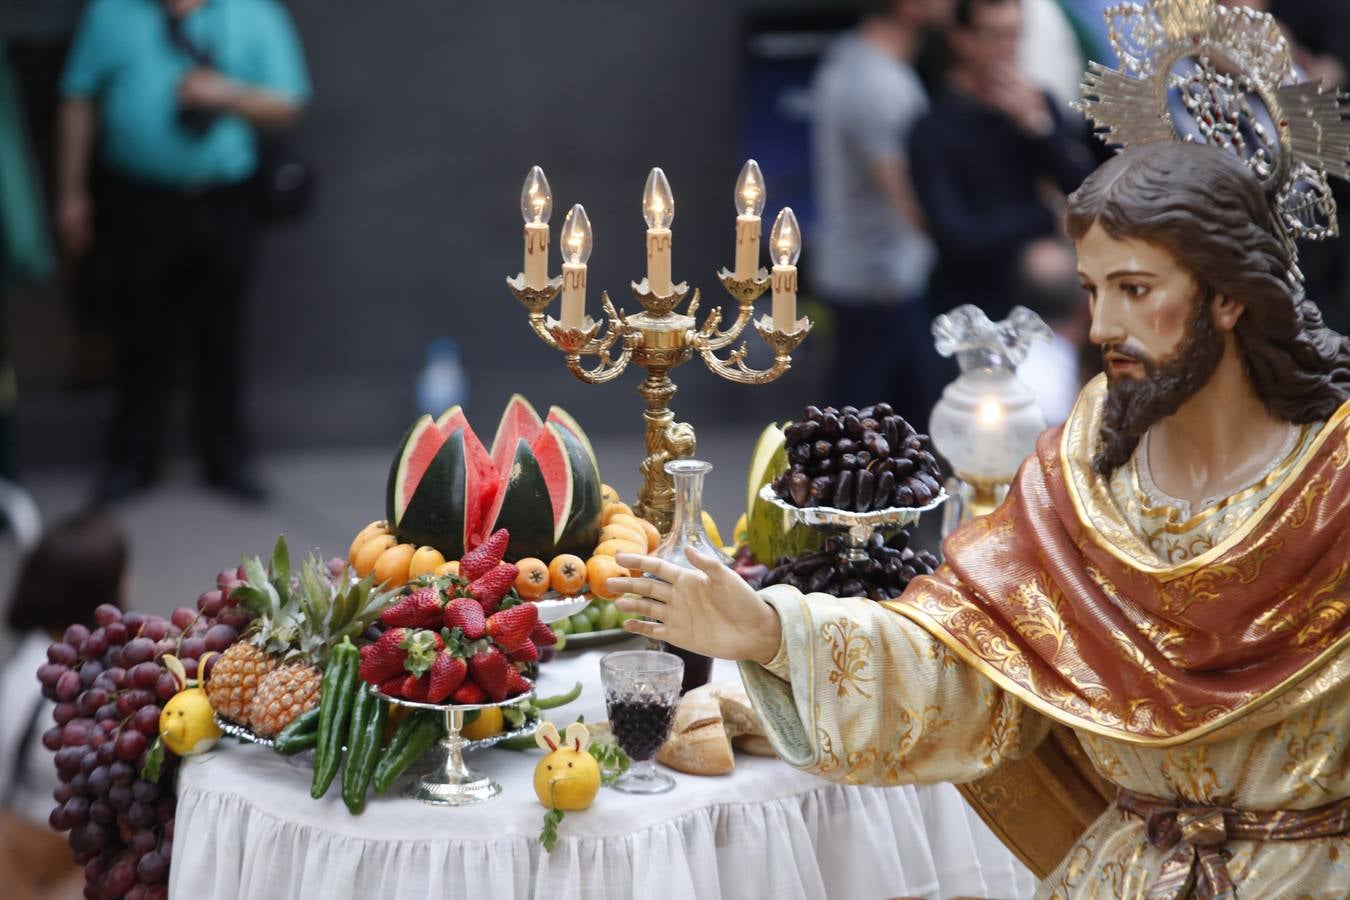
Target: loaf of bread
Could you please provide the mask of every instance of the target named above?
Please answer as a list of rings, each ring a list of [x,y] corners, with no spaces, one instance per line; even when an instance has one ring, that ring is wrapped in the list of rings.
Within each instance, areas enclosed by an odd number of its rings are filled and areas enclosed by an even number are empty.
[[[734,770],[733,743],[757,755],[774,756],[744,689],[739,683],[728,682],[706,685],[686,693],[677,707],[671,735],[657,755],[657,761],[674,769],[691,774],[708,775],[726,774]]]

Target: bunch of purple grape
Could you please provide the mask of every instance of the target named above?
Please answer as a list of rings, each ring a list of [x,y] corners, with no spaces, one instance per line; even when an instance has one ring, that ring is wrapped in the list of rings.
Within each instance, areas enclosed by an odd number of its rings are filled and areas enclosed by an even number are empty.
[[[149,900],[166,897],[176,802],[172,780],[177,758],[158,746],[160,709],[180,688],[161,660],[167,653],[179,657],[190,678],[196,676],[201,656],[211,651],[220,652],[236,641],[250,617],[228,596],[242,581],[243,571],[229,568],[218,575],[216,588],[200,595],[196,609],[176,608],[169,620],[104,604],[96,609],[94,629],[75,623],[48,650],[48,662],[37,669],[44,695],[55,702],[55,725],[42,734],[43,745],[54,752],[60,784],[53,793],[57,804],[48,819],[54,830],[67,831],[76,862],[85,866],[85,896],[94,900]],[[204,675],[209,675],[215,657],[207,659]]]

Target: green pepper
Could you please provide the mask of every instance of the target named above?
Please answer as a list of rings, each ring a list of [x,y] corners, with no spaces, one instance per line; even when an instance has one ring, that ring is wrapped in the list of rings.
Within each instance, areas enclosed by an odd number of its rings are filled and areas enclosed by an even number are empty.
[[[359,696],[353,711],[348,736],[348,749],[343,771],[342,793],[343,799],[351,813],[358,814],[364,809],[367,794],[379,755],[388,708],[388,704],[371,692],[365,691]]]
[[[519,735],[501,740],[494,746],[515,751],[524,751],[536,749],[537,745],[533,732],[527,734]]]
[[[537,698],[533,701],[533,705],[540,710],[553,708],[565,705],[577,699],[582,691],[582,682],[576,682],[573,689],[563,694],[546,698]]]
[[[421,711],[408,717],[399,727],[376,767],[373,781],[376,794],[384,794],[399,776],[421,756],[443,733],[443,726],[438,714]]]
[[[291,755],[315,746],[317,742],[317,729],[320,713],[320,707],[316,706],[295,719],[274,738],[273,748],[278,754]]]
[[[359,665],[359,652],[347,636],[332,652],[321,685],[320,710],[311,796],[316,800],[324,795],[335,777],[341,758],[342,743],[353,703]],[[360,688],[365,694],[365,687],[363,683]]]

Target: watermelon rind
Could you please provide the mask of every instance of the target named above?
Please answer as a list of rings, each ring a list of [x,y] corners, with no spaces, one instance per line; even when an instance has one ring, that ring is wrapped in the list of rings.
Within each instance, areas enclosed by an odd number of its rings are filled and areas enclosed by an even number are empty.
[[[436,425],[449,436],[457,428],[468,426],[467,418],[460,404],[455,404],[444,411],[436,420]]]
[[[548,485],[553,519],[555,544],[564,532],[572,510],[574,481],[572,471],[572,464],[566,444],[565,429],[553,423],[546,423],[543,431],[530,447]]]
[[[527,444],[532,444],[543,430],[543,423],[535,409],[523,395],[517,393],[510,397],[499,421],[489,453],[500,475],[507,475],[516,455],[519,440],[524,439]]]
[[[464,446],[465,432],[460,428],[447,438],[421,479],[399,522],[393,528],[394,533],[401,541],[435,547],[448,559],[460,559],[465,551],[465,514],[468,477]]]
[[[405,438],[391,468],[387,501],[387,520],[395,525],[401,522],[408,506],[427,470],[441,450],[446,437],[429,415],[424,415],[417,420]]]
[[[586,454],[594,461],[598,472],[598,462],[592,446],[586,434],[577,421],[561,407],[551,406],[544,423],[553,422],[561,425],[579,440],[583,446]]]
[[[392,525],[397,524],[396,512],[398,507],[394,499],[397,495],[397,486],[400,482],[399,473],[402,466],[404,455],[409,442],[420,423],[420,419],[406,431],[399,444],[399,448],[391,463],[387,480],[386,497],[386,521]]]
[[[486,534],[501,528],[507,528],[511,537],[505,557],[512,561],[527,557],[551,558],[554,542],[553,514],[547,482],[529,444],[522,438],[517,441],[516,450],[500,493],[487,518]]]
[[[555,428],[567,452],[571,474],[571,508],[566,518],[566,527],[557,535],[555,554],[570,553],[586,558],[590,555],[598,542],[601,525],[602,496],[600,476],[596,461],[583,436],[551,422],[547,427]]]

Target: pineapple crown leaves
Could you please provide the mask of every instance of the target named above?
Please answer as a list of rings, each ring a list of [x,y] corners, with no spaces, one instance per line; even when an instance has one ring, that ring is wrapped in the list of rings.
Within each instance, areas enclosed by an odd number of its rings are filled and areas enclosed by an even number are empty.
[[[397,599],[397,591],[375,591],[372,576],[357,581],[348,566],[334,577],[318,553],[311,553],[297,572],[292,572],[289,552],[283,535],[277,540],[268,570],[258,558],[244,559],[246,582],[231,595],[257,616],[249,628],[248,639],[269,654],[281,656],[287,661],[303,657],[314,663],[323,663],[332,648],[344,638],[356,638]]]

